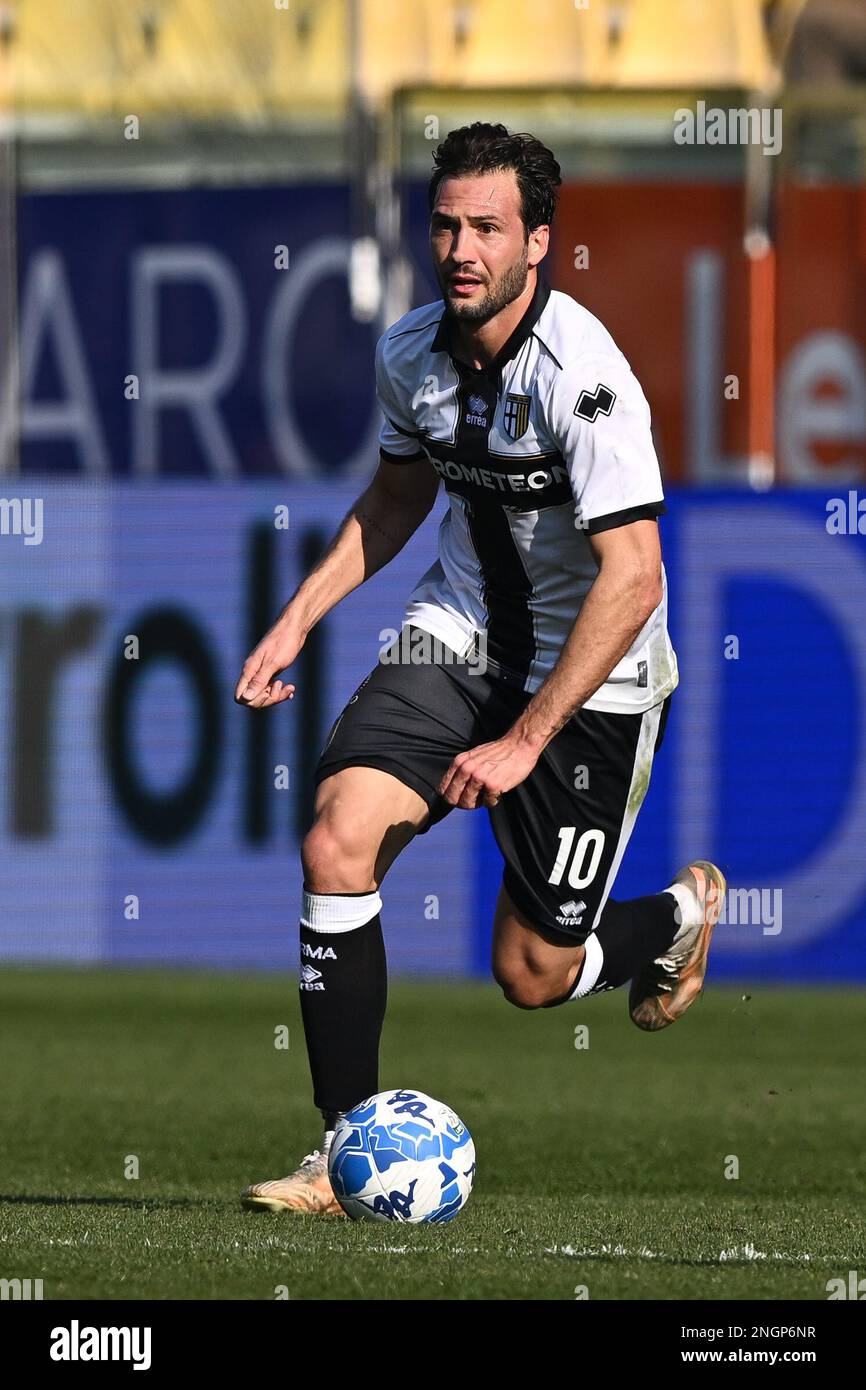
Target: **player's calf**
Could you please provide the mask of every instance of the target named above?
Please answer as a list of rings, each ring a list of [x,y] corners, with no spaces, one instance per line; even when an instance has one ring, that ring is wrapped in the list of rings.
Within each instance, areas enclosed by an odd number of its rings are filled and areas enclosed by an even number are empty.
[[[583,947],[577,947],[575,958],[561,970],[547,971],[537,968],[529,958],[493,961],[493,974],[507,1001],[521,1009],[532,1010],[561,1002],[569,997],[580,970],[584,954]]]
[[[582,943],[572,942],[564,932],[555,934],[535,924],[515,906],[503,888],[494,929],[493,973],[509,1001],[522,1008],[555,1007],[569,1001],[620,987],[640,973],[646,965],[670,946],[678,929],[676,896],[668,892],[621,902],[607,900],[596,927]]]

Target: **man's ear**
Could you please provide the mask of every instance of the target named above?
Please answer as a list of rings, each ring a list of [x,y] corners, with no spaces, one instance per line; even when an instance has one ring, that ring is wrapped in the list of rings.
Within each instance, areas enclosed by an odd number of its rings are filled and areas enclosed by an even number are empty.
[[[531,231],[528,236],[528,265],[533,268],[542,261],[548,252],[550,226],[545,224]]]

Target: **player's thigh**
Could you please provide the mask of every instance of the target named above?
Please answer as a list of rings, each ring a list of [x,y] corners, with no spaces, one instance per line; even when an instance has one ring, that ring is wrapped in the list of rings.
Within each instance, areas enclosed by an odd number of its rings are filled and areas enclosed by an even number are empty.
[[[302,851],[305,879],[311,890],[320,892],[361,891],[378,887],[396,857],[428,821],[429,809],[423,797],[392,774],[375,767],[350,766],[333,773],[319,782],[315,796],[313,825],[304,840]]]
[[[456,754],[479,741],[479,705],[488,689],[484,682],[474,681],[445,661],[383,660],[387,652],[357,688],[333,723],[316,767],[316,821],[302,848],[307,883],[324,879],[336,885],[331,891],[363,891],[368,883],[378,883],[395,857],[416,833],[424,833],[453,810],[438,791],[441,780]],[[401,657],[401,644],[395,642],[388,652]]]
[[[660,705],[641,714],[615,714],[581,710],[546,747],[528,779],[504,795],[489,817],[505,863],[503,882],[514,903],[538,933],[565,934],[580,946],[597,923],[614,881],[648,784],[663,711]]]

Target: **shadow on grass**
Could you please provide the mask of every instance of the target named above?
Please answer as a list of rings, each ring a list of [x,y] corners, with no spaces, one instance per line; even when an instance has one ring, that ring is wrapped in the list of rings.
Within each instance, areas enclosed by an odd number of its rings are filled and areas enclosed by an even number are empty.
[[[174,1198],[142,1198],[138,1199],[119,1197],[38,1195],[14,1195],[0,1194],[0,1204],[39,1206],[79,1206],[114,1207],[141,1210],[166,1209],[192,1209],[223,1206],[225,1204],[218,1199]]]

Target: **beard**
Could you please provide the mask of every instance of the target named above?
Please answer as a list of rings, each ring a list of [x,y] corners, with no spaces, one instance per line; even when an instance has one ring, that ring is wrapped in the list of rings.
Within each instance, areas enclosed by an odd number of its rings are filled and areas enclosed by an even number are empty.
[[[518,297],[525,290],[528,272],[528,254],[525,248],[521,258],[506,270],[495,280],[486,286],[486,291],[477,302],[453,301],[448,296],[447,279],[437,271],[446,306],[446,313],[454,319],[463,323],[481,324],[487,322]]]

